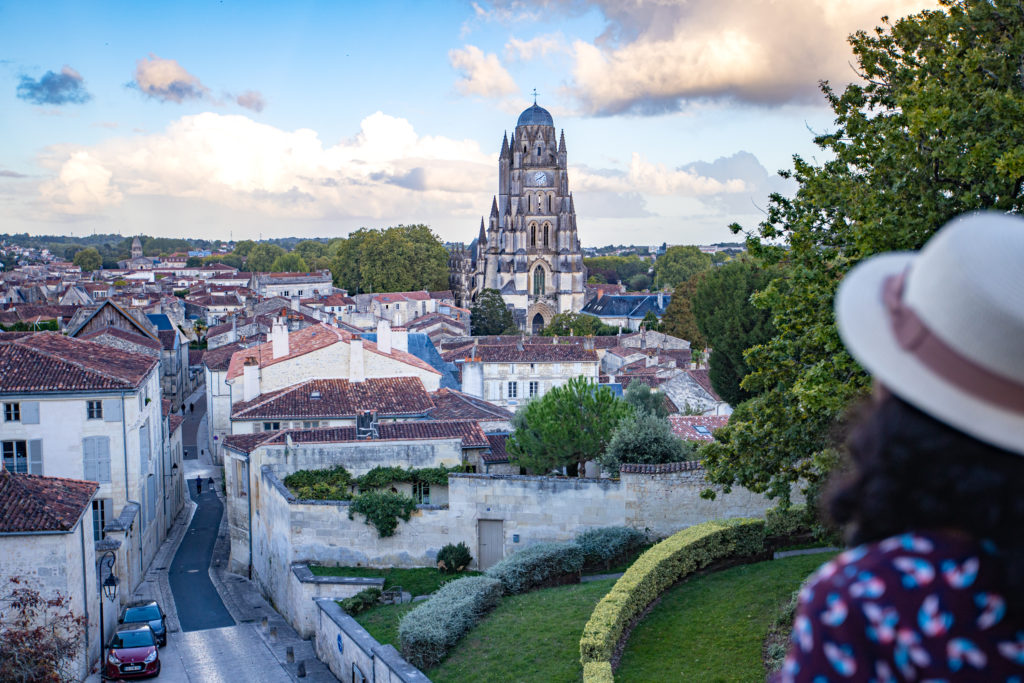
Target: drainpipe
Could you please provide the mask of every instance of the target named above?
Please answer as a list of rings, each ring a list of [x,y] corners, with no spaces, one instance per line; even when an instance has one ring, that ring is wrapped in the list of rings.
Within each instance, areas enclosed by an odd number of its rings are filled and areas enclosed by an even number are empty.
[[[81,553],[83,596],[83,609],[85,621],[85,670],[90,671],[89,624],[88,597],[89,596],[87,588],[88,584],[87,577],[85,555],[85,549],[83,516],[79,520]],[[100,598],[102,601],[102,594]]]
[[[245,471],[247,480],[248,518],[248,541],[249,549],[248,572],[248,578],[252,581],[252,574],[253,560],[252,556],[253,550],[253,545],[252,538],[253,534],[252,523],[252,493],[250,469],[250,465],[251,461],[250,456],[247,455]]]

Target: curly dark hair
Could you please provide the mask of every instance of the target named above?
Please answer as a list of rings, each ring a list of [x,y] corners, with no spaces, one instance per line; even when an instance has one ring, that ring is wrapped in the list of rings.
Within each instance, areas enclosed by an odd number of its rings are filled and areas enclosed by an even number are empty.
[[[874,541],[912,530],[956,529],[978,539],[991,539],[999,550],[1010,603],[1024,606],[1024,457],[984,443],[933,418],[894,395],[887,393],[871,403],[849,431],[847,451],[852,467],[832,480],[825,496],[825,509],[833,521],[845,527],[848,541],[855,544]]]

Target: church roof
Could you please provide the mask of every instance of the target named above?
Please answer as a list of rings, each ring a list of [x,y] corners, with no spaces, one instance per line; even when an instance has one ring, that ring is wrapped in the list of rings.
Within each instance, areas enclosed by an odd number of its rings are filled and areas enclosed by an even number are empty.
[[[535,103],[530,107],[523,111],[519,117],[517,122],[517,126],[534,125],[538,125],[553,126],[553,120],[551,114],[545,109]]]

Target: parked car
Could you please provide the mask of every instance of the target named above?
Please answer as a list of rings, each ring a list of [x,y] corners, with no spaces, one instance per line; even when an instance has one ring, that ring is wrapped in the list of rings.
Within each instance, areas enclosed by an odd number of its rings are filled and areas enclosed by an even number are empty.
[[[148,624],[152,629],[160,647],[165,646],[167,641],[166,616],[156,601],[134,603],[126,607],[119,618],[118,624]]]
[[[159,675],[161,667],[156,638],[148,624],[120,625],[108,644],[108,650],[104,663],[103,677],[113,679],[138,678]]]

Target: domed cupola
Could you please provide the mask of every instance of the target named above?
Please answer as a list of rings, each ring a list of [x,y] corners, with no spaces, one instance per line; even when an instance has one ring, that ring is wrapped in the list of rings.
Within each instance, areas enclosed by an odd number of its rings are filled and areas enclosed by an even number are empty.
[[[551,114],[545,109],[534,103],[533,105],[522,112],[517,121],[517,127],[521,126],[536,125],[553,126],[553,120]]]

